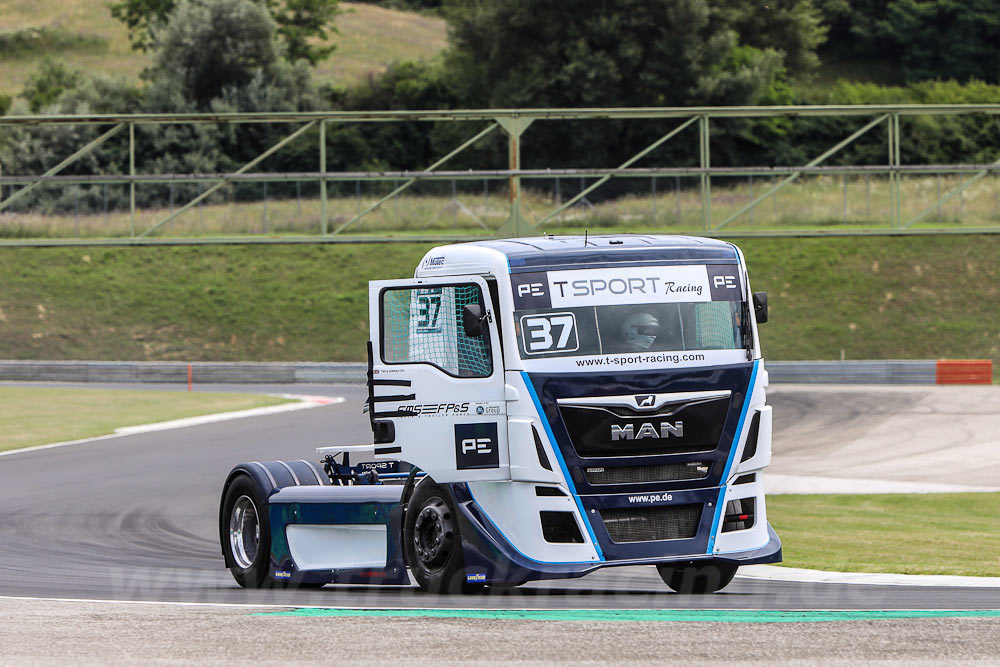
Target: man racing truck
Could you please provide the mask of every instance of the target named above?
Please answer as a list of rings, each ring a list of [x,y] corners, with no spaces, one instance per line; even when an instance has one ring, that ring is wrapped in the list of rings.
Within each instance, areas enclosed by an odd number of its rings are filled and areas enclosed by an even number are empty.
[[[447,245],[427,252],[410,280],[371,281],[367,409],[374,442],[319,448],[323,461],[250,462],[237,466],[225,481],[220,512],[220,536],[225,560],[239,585],[408,584],[408,570],[421,588],[440,592],[475,591],[485,586],[513,586],[532,580],[579,577],[605,566],[654,565],[669,588],[686,593],[716,592],[729,584],[740,565],[781,561],[781,541],[767,522],[762,474],[771,457],[771,408],[765,402],[766,377],[756,325],[767,320],[767,294],[751,292],[742,251],[729,242],[682,236],[614,235],[528,238]]]

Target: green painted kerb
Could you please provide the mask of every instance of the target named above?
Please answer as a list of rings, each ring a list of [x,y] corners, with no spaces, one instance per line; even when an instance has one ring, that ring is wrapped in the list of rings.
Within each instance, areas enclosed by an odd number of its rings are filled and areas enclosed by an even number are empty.
[[[494,610],[472,609],[334,609],[303,608],[294,610],[256,614],[265,616],[326,617],[399,617],[480,619],[497,620],[594,621],[718,622],[749,623],[778,623],[846,621],[922,618],[1000,618],[1000,610],[812,610],[796,611],[774,610]]]

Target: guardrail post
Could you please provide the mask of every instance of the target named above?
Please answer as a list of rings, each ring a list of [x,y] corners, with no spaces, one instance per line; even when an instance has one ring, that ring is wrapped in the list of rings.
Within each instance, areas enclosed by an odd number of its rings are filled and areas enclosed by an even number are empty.
[[[523,216],[521,205],[522,201],[521,182],[520,176],[515,174],[509,177],[509,191],[510,215],[500,228],[499,235],[518,237],[532,235],[536,233],[535,225]],[[508,117],[496,118],[497,122],[508,135],[508,168],[513,171],[521,170],[521,136],[535,119],[518,116]]]

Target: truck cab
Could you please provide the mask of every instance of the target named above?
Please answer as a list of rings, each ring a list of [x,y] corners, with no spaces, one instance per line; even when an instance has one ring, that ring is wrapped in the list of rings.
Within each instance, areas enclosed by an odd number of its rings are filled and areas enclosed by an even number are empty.
[[[669,587],[682,592],[714,592],[729,583],[739,565],[781,561],[780,541],[767,521],[762,474],[771,457],[771,408],[766,404],[766,378],[756,326],[767,319],[766,294],[752,294],[742,252],[730,242],[683,236],[614,235],[528,238],[456,244],[433,249],[423,257],[412,278],[370,283],[369,414],[374,440],[369,446],[321,448],[324,455],[364,455],[369,470],[391,470],[374,484],[359,483],[355,467],[327,463],[325,474],[340,468],[342,493],[376,493],[368,486],[400,489],[368,505],[382,507],[384,537],[364,547],[378,555],[365,564],[371,582],[399,582],[408,567],[420,586],[434,590],[466,590],[488,585],[514,585],[536,579],[577,577],[606,566],[654,564]],[[271,540],[287,546],[300,514],[286,511],[303,492],[270,491],[271,520]],[[294,557],[272,559],[268,572],[288,573],[287,579],[312,580]],[[357,581],[356,570],[322,558],[323,581]],[[355,536],[341,528],[325,536],[344,550]],[[336,526],[317,515],[318,526]]]

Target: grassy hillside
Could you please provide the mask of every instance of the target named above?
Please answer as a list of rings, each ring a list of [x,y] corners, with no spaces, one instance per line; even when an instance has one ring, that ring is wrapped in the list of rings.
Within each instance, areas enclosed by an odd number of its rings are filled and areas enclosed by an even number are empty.
[[[368,333],[367,280],[409,276],[427,244],[83,249],[0,248],[0,359],[176,360],[361,360]],[[795,239],[754,239],[741,242],[747,256],[755,289],[769,291],[772,321],[761,329],[767,358],[774,359],[992,358],[1000,368],[1000,310],[995,307],[1000,287],[1000,236],[956,236],[934,237]]]
[[[138,81],[139,73],[152,62],[149,55],[131,51],[124,24],[112,18],[105,3],[91,0],[4,0],[0,7],[0,93],[17,94],[28,77],[45,55],[67,62],[71,67],[90,73],[120,74],[133,81]],[[371,5],[345,2],[340,5],[344,11],[335,21],[340,34],[330,36],[338,49],[316,69],[316,83],[347,84],[383,70],[389,62],[404,59],[420,60],[430,58],[442,49],[446,42],[444,21],[439,18],[386,9]]]

